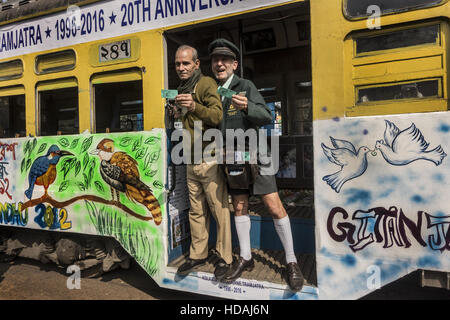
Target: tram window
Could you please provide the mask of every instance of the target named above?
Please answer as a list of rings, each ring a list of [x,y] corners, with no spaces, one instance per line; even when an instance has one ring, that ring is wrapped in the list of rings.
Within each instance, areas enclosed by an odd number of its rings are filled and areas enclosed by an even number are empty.
[[[26,136],[25,123],[25,95],[17,95],[13,96],[0,97],[0,114],[2,115],[0,118],[0,138],[9,138],[14,137],[17,135],[22,136]]]
[[[119,82],[94,85],[95,93],[95,117],[96,133],[102,132],[143,131],[143,103],[142,80],[134,80],[136,81]]]
[[[367,102],[388,100],[409,99],[416,99],[438,97],[441,95],[440,91],[440,82],[437,78],[433,80],[411,82],[386,86],[387,85],[367,88],[357,89],[358,93],[358,104]]]
[[[0,81],[3,80],[7,80],[19,78],[22,76],[23,72],[23,64],[22,60],[18,59],[17,60],[9,61],[0,63]]]
[[[384,50],[414,46],[425,44],[432,44],[439,43],[440,25],[430,25],[432,26],[427,26],[397,31],[376,36],[356,38],[355,40],[356,44],[356,54]]]
[[[312,135],[312,82],[310,81],[297,81],[294,85],[295,98],[292,111],[294,116],[293,119],[293,133],[297,135],[310,136]]]
[[[40,110],[40,135],[43,136],[62,134],[72,134],[79,133],[79,129],[78,94],[78,87],[70,87],[61,89],[41,91],[39,92]]]
[[[61,71],[70,70],[74,69],[76,64],[76,56],[74,50],[70,49],[71,50],[65,50],[63,51],[40,55],[36,57],[35,64],[35,72],[38,74],[43,74]]]
[[[386,13],[405,11],[410,10],[437,5],[443,2],[445,0],[346,0],[344,3],[344,14],[349,18],[353,18],[366,17],[374,13],[370,10],[368,10],[369,7],[374,5],[379,7],[382,14],[388,14]]]

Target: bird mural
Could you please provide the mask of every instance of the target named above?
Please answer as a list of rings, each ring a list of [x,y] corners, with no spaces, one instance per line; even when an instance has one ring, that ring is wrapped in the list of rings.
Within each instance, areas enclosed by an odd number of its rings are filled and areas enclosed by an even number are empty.
[[[379,150],[386,161],[391,164],[397,166],[406,165],[417,160],[425,160],[433,162],[437,166],[441,164],[443,160],[447,155],[440,145],[433,149],[428,151],[429,143],[426,142],[420,130],[412,123],[408,128],[401,131],[395,124],[385,119],[386,125],[384,136],[384,141],[380,140],[376,141],[375,148]]]
[[[27,198],[30,199],[32,198],[33,192],[35,185],[40,185],[44,187],[45,193],[44,195],[47,195],[47,191],[50,185],[55,181],[57,173],[56,167],[61,157],[66,156],[73,156],[73,154],[67,151],[62,150],[61,151],[57,145],[51,145],[47,151],[46,155],[38,157],[31,166],[30,171],[28,176],[29,184],[29,188],[24,192]]]
[[[324,176],[322,179],[334,190],[339,193],[344,183],[361,175],[366,171],[368,165],[367,158],[367,153],[372,150],[365,146],[360,147],[357,152],[353,144],[347,141],[335,139],[331,136],[330,139],[334,149],[327,147],[323,142],[321,145],[324,152],[329,161],[341,167],[342,169],[330,175]]]
[[[124,192],[129,200],[140,203],[146,207],[150,212],[156,225],[160,224],[162,220],[162,216],[159,203],[149,186],[141,181],[137,161],[124,152],[118,151],[114,152],[114,143],[112,139],[105,138],[99,142],[96,149],[90,153],[98,155],[101,161],[100,166],[100,173],[105,182],[110,186],[112,199],[114,202],[114,193],[119,203],[120,201],[120,192]]]

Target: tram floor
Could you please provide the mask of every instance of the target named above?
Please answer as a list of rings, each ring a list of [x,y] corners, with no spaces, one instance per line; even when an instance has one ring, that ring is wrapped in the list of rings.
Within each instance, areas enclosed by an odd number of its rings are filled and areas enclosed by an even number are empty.
[[[252,249],[252,255],[255,261],[255,268],[251,271],[244,271],[241,276],[241,278],[245,279],[270,282],[280,284],[286,284],[286,269],[284,261],[284,251],[280,251],[257,249]],[[311,254],[297,254],[297,258],[301,270],[305,279],[305,285],[312,286],[317,286],[316,265],[315,255]],[[213,273],[215,268],[214,266],[218,259],[217,255],[214,254],[214,250],[209,250],[210,253],[207,262],[203,265],[196,268],[195,271],[200,272]],[[172,267],[177,268],[184,263],[186,256],[181,256],[170,263],[169,266]],[[237,259],[239,255],[239,248],[235,247],[233,250],[234,259]]]
[[[286,284],[286,278],[285,255],[283,250],[252,249],[252,255],[255,261],[255,267],[251,272],[245,271],[242,273],[241,278],[250,280],[265,281],[278,284]],[[286,190],[278,192],[288,215],[292,219],[314,220],[314,215],[313,190]],[[317,287],[316,262],[316,258],[314,254],[308,254],[296,254],[299,265],[305,279],[305,285]],[[259,196],[251,196],[249,200],[249,214],[252,216],[258,216],[265,219],[271,215]],[[209,273],[213,274],[215,268],[214,266],[218,259],[214,252],[213,247],[211,247],[207,263],[195,269],[196,271]],[[177,268],[184,263],[186,256],[182,255],[169,263],[169,267]],[[239,247],[234,247],[233,254],[236,260],[239,256]],[[233,211],[233,208],[230,200],[230,210]]]

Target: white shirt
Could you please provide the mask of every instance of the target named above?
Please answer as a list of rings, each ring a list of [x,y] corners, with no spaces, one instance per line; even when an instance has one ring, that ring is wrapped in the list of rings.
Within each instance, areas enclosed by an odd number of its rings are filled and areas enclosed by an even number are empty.
[[[227,89],[228,89],[228,88],[230,85],[234,76],[234,74],[232,74],[222,86],[223,87]],[[222,103],[225,97],[223,95],[221,98]]]

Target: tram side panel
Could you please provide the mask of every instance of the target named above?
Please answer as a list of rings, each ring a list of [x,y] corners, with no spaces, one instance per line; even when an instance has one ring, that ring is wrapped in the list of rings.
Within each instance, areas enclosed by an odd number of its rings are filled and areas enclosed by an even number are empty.
[[[153,278],[164,268],[166,241],[164,236],[166,227],[164,186],[166,177],[165,168],[166,155],[164,129],[155,129],[151,131],[102,134],[91,134],[21,138],[1,140],[0,149],[1,164],[0,189],[0,224],[6,226],[114,237]]]
[[[450,271],[450,216],[447,198],[450,191],[450,164],[448,156],[450,149],[448,134],[450,126],[450,113],[436,113],[320,120],[315,121],[315,194],[317,266],[318,284],[321,299],[352,299],[361,297],[417,269]]]

